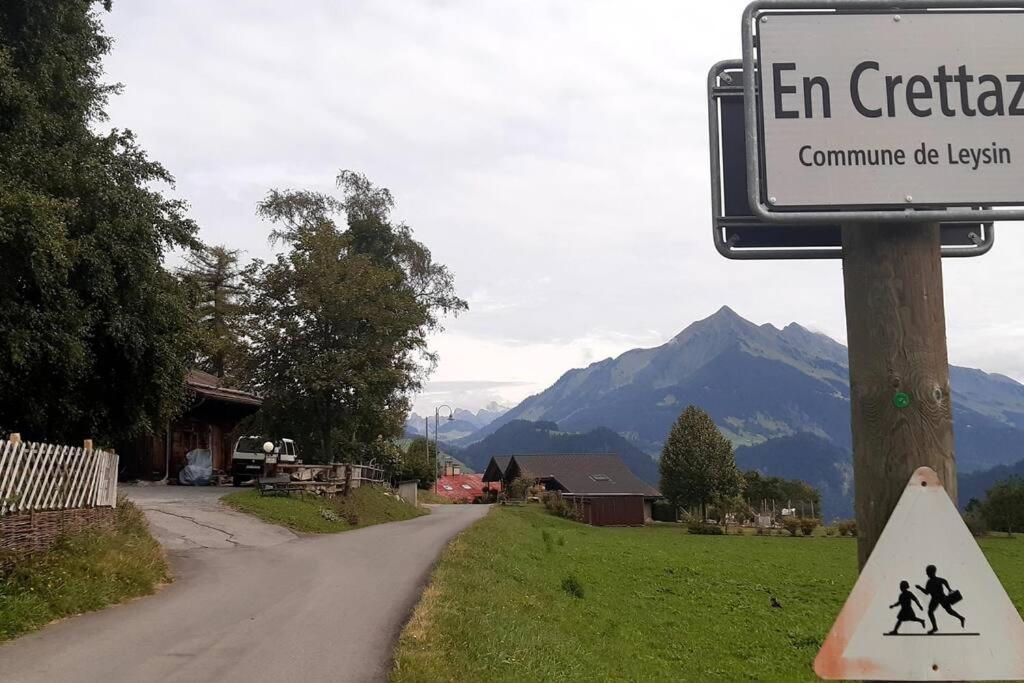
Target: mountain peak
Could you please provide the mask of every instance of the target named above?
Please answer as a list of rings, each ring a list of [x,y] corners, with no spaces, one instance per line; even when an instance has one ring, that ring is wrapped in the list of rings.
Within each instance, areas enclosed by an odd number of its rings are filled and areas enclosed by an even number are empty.
[[[724,335],[731,338],[742,338],[757,330],[757,326],[741,316],[728,306],[722,306],[718,311],[706,318],[692,323],[676,336],[673,341],[679,343],[688,341],[698,335],[717,336]]]

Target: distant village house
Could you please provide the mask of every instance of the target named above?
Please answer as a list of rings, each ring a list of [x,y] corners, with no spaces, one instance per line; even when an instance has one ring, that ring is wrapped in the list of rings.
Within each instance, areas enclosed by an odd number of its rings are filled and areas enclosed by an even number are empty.
[[[485,483],[499,482],[504,487],[519,477],[535,478],[546,490],[557,492],[580,507],[584,522],[596,526],[637,526],[652,522],[652,502],[661,497],[660,492],[635,476],[616,454],[544,454],[538,455],[493,456],[482,478]]]
[[[435,490],[440,496],[454,501],[471,503],[483,500],[487,493],[486,489],[500,490],[500,483],[485,484],[481,475],[464,473],[460,464],[449,459],[446,463],[444,475],[437,480]]]

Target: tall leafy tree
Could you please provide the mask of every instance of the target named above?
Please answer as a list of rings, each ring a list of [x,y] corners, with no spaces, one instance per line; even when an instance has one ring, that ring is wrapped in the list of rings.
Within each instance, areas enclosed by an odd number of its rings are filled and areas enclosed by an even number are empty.
[[[708,504],[736,496],[742,489],[742,480],[736,467],[732,445],[721,433],[710,417],[698,407],[691,405],[686,408],[674,424],[664,445],[659,465],[662,493],[677,507],[698,507],[705,516]]]
[[[394,200],[388,190],[374,186],[365,176],[344,170],[336,179],[343,198],[310,191],[271,191],[257,209],[260,216],[274,223],[273,238],[287,249],[273,262],[258,265],[247,281],[249,321],[246,330],[251,385],[265,397],[263,419],[274,433],[293,433],[312,456],[327,460],[375,439],[401,435],[410,397],[437,362],[426,343],[427,333],[440,327],[441,316],[466,309],[466,303],[455,294],[453,277],[446,267],[434,261],[427,247],[415,240],[409,227],[390,218]]]
[[[436,480],[437,452],[432,441],[426,438],[418,437],[410,442],[401,458],[399,476],[404,479],[418,479],[420,488],[429,489]]]
[[[184,204],[164,197],[157,189],[173,181],[169,173],[141,150],[129,130],[102,130],[107,99],[118,87],[101,82],[101,60],[112,44],[103,33],[98,13],[111,5],[84,0],[6,0],[0,4],[0,388],[0,431],[20,431],[31,439],[76,440],[86,436],[114,439],[140,433],[164,422],[178,410],[183,393],[182,378],[190,359],[193,316],[182,286],[161,264],[167,249],[194,246],[196,226],[186,218]]]
[[[186,266],[178,271],[182,279],[192,287],[197,299],[197,313],[199,317],[200,343],[198,363],[201,368],[221,378],[225,377],[237,362],[241,363],[239,338],[243,318],[240,297],[243,291],[242,281],[244,270],[239,263],[240,250],[231,250],[224,246],[204,246],[189,253],[186,257]]]
[[[999,482],[988,491],[985,501],[981,504],[981,514],[992,530],[1011,532],[1024,530],[1024,477],[1010,477],[1009,479]]]

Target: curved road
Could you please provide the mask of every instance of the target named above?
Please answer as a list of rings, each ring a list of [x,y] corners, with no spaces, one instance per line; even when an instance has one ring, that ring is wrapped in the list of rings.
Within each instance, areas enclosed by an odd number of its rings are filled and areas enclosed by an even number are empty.
[[[132,491],[129,495],[145,510],[157,537],[168,548],[176,581],[155,595],[102,611],[67,619],[0,647],[0,682],[17,683],[179,681],[183,682],[386,681],[397,636],[418,600],[432,567],[448,540],[487,513],[488,507],[471,505],[434,506],[429,516],[327,536],[300,536],[220,507],[215,496],[175,491],[178,498],[194,496],[197,500],[167,500],[169,487],[158,492]]]

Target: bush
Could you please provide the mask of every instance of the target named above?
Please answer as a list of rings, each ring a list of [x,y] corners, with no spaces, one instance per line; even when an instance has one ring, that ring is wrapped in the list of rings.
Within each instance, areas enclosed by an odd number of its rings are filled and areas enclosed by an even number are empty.
[[[801,528],[801,520],[794,516],[782,517],[781,523],[784,530],[790,534],[790,536],[795,537]]]
[[[667,500],[656,500],[652,505],[652,518],[657,521],[668,522],[678,522],[678,508]]]
[[[584,596],[584,590],[579,580],[573,575],[569,575],[562,580],[561,589],[571,596],[581,600]]]
[[[723,535],[723,529],[717,525],[698,520],[692,520],[687,523],[687,529],[689,533],[699,535]]]
[[[850,536],[857,537],[857,526],[855,520],[843,520],[837,523],[837,528],[840,536]]]
[[[819,519],[808,517],[804,517],[799,520],[800,524],[800,528],[804,536],[811,536],[816,528],[821,524]]]
[[[541,499],[548,512],[573,521],[582,521],[582,512],[580,508],[559,494],[554,492],[546,492]]]
[[[837,530],[835,526],[829,526],[825,528],[825,535],[828,537],[832,537],[837,534]]]
[[[535,485],[536,481],[534,478],[520,477],[510,483],[508,488],[507,495],[508,499],[515,500],[524,500],[531,487]]]

